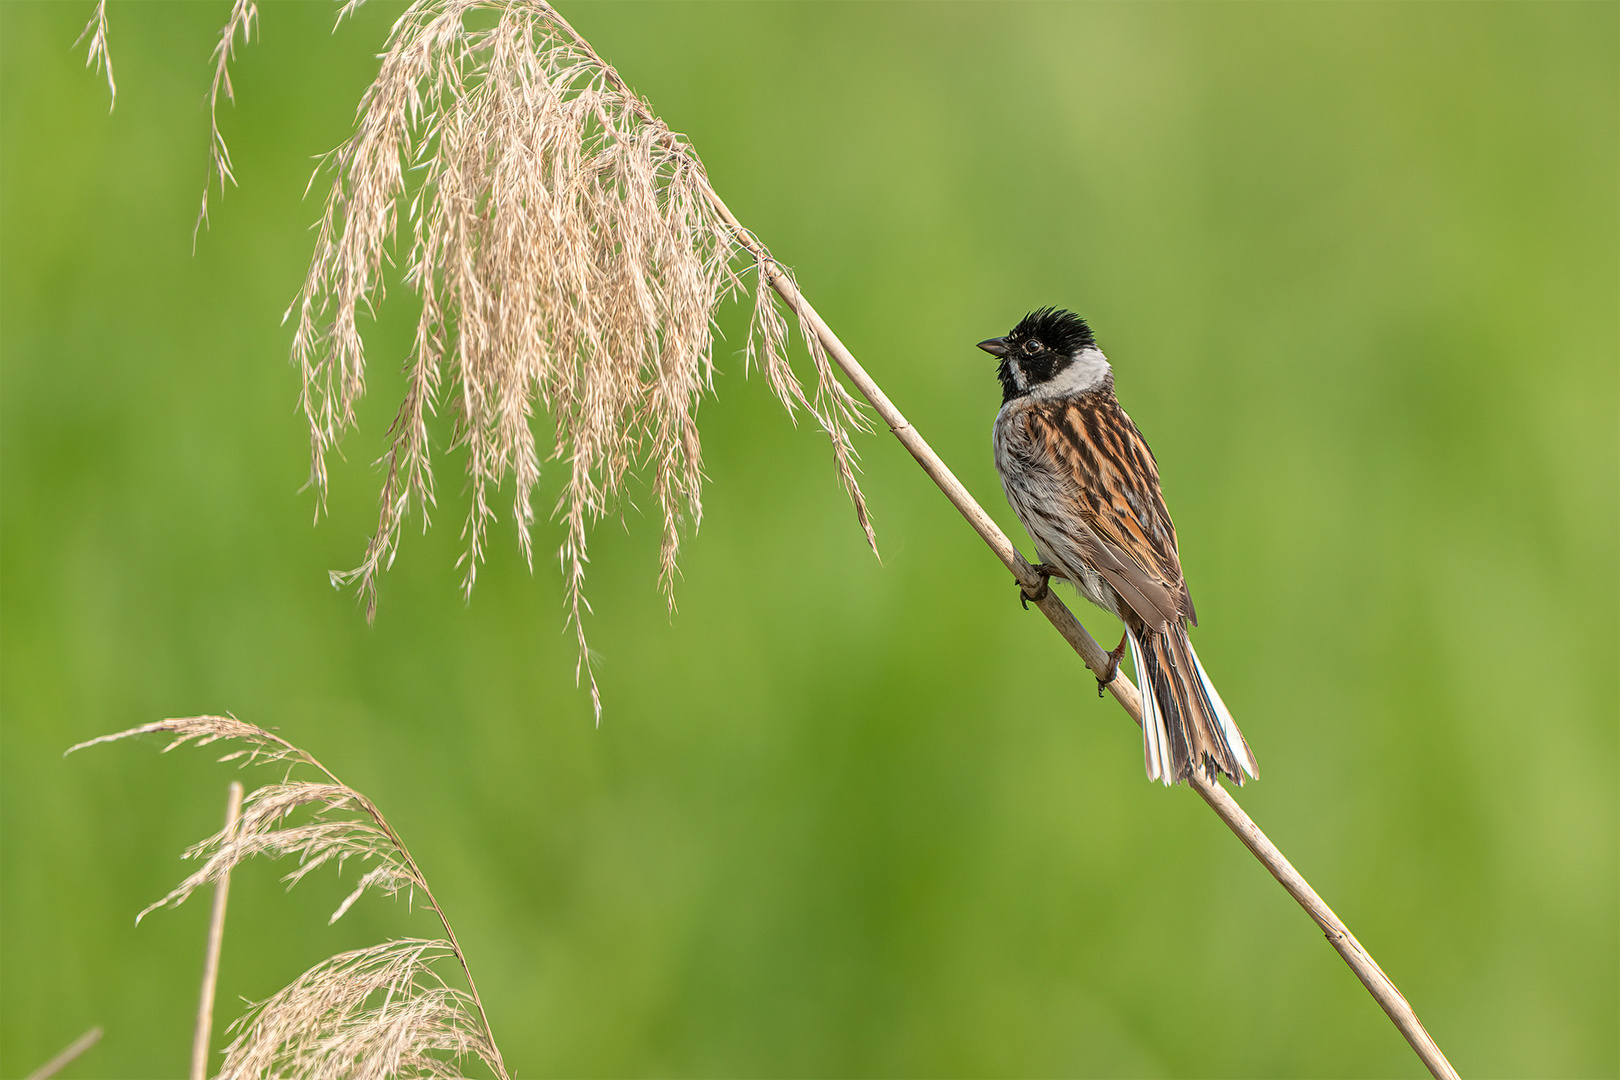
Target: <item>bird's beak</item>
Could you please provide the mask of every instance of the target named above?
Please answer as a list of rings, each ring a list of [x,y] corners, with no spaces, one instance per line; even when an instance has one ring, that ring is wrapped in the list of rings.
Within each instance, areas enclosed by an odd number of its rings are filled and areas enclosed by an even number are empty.
[[[1004,358],[1011,350],[1005,338],[993,338],[978,343],[977,347],[999,358]]]

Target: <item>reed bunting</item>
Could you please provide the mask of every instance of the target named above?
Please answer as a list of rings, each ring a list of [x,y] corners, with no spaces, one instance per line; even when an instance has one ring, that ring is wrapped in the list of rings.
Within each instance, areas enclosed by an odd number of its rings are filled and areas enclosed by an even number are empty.
[[[1163,501],[1155,457],[1115,396],[1112,369],[1084,320],[1068,311],[1046,308],[1027,315],[1007,336],[978,343],[997,359],[1004,400],[993,427],[994,459],[1009,501],[1035,543],[1044,576],[1068,579],[1088,600],[1122,620],[1126,634],[1111,655],[1113,667],[1098,689],[1112,680],[1128,643],[1142,693],[1146,775],[1167,785],[1185,780],[1196,767],[1210,775],[1217,769],[1241,785],[1244,775],[1258,777],[1254,756],[1192,648],[1186,625],[1198,623],[1180,564],[1174,526]]]

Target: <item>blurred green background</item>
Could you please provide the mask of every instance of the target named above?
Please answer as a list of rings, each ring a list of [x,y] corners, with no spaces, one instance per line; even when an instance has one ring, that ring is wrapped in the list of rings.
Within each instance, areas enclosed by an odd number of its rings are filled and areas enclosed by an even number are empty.
[[[726,315],[716,396],[702,406],[706,520],[686,546],[675,618],[655,591],[657,520],[636,510],[594,534],[589,586],[606,715],[598,730],[574,677],[554,559],[527,571],[504,521],[470,604],[459,596],[460,459],[442,458],[436,528],[408,533],[374,627],[325,574],[357,563],[375,516],[376,459],[398,394],[412,298],[396,288],[371,339],[371,395],[316,527],[284,311],[301,279],[319,203],[301,198],[313,156],[342,141],[398,4],[372,4],[333,35],[329,4],[268,4],[222,120],[241,177],[190,250],[208,143],[205,93],[225,3],[111,3],[118,108],[72,46],[92,3],[0,4],[0,453],[3,669],[0,1075],[22,1076],[94,1023],[107,1037],[65,1076],[176,1077],[186,1064],[208,901],[131,921],[187,871],[177,853],[216,827],[231,772],[208,753],[126,744],[61,758],[70,743],[167,716],[229,710],[304,745],[377,801],[414,848],[468,948],[508,1062],[522,1076],[1414,1076],[1420,1064],[1307,919],[1193,794],[1145,782],[1138,735],[906,455],[883,432],[860,441],[884,562],[868,555],[818,433],[788,424],[761,378],[742,378],[740,314]],[[1617,746],[1620,9],[1613,4],[1281,5],[749,5],[568,4],[565,13],[703,155],[716,184],[930,441],[1011,532],[988,450],[997,386],[976,342],[1048,302],[1081,310],[1114,360],[1122,399],[1156,448],[1202,622],[1195,639],[1264,770],[1241,801],[1379,958],[1465,1076],[1614,1076],[1618,1071]],[[353,878],[324,874],[287,896],[265,864],[235,878],[220,993],[222,1022],[335,950],[434,928],[420,909],[369,898],[332,929],[324,921]],[[1100,640],[1118,629],[1080,605]]]

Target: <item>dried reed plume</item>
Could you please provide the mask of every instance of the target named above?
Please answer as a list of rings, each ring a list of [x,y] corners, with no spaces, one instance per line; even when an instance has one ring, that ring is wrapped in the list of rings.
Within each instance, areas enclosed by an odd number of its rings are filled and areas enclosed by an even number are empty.
[[[421,894],[440,920],[447,940],[402,939],[328,958],[249,1011],[231,1027],[236,1036],[227,1047],[219,1078],[294,1076],[310,1078],[424,1076],[460,1076],[459,1064],[470,1056],[480,1059],[502,1080],[507,1076],[470,970],[448,920],[405,845],[370,799],[344,784],[310,754],[264,729],[231,717],[201,716],[152,723],[78,744],[69,751],[158,731],[175,735],[164,752],[187,743],[233,742],[238,747],[218,760],[287,765],[286,777],[247,794],[238,821],[184,852],[202,866],[137,916],[137,923],[156,908],[181,904],[200,887],[224,880],[236,865],[255,855],[297,858],[297,865],[282,878],[290,888],[321,866],[356,860],[369,866],[329,919],[334,923],[366,892]],[[460,966],[469,990],[450,987],[436,969],[450,957]],[[291,773],[299,767],[315,770],[320,780],[295,780]]]
[[[567,470],[554,511],[566,528],[559,554],[581,671],[591,668],[582,620],[588,527],[620,507],[628,474],[647,472],[663,522],[659,583],[671,602],[683,524],[701,521],[701,451],[695,411],[712,382],[713,322],[717,308],[753,268],[755,298],[744,368],[759,364],[790,415],[802,405],[831,438],[837,467],[875,551],[848,432],[865,426],[857,403],[839,383],[816,335],[801,327],[816,369],[815,392],[807,394],[786,358],[788,330],[769,283],[781,270],[763,247],[743,240],[713,204],[701,163],[683,136],[670,130],[549,6],[534,0],[418,0],[394,23],[377,77],[362,97],[354,136],[327,159],[332,178],[307,279],[298,297],[292,356],[302,373],[312,446],[311,482],[324,503],[327,454],[351,425],[366,382],[360,318],[384,297],[384,268],[403,217],[411,232],[403,279],[422,298],[404,396],[389,432],[377,529],[358,568],[333,575],[334,583],[357,582],[374,614],[378,573],[392,563],[406,517],[420,511],[425,529],[434,494],[428,417],[448,399],[455,420],[452,447],[465,449],[472,501],[464,529],[464,589],[471,591],[482,559],[495,490],[510,477],[518,539],[532,567],[532,501],[544,454]],[[536,408],[550,414],[556,434],[548,451],[538,446],[529,420]],[[591,676],[592,701],[600,719],[600,695]]]

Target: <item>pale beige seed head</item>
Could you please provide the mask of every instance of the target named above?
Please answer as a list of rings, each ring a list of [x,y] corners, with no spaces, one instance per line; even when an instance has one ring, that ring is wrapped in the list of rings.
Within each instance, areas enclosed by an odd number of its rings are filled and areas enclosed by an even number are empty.
[[[394,26],[377,77],[361,101],[355,134],[327,160],[332,178],[309,275],[289,315],[297,315],[292,356],[302,372],[312,445],[311,483],[324,498],[327,452],[335,447],[365,389],[365,357],[358,317],[382,300],[384,262],[402,225],[406,234],[405,279],[423,300],[404,395],[391,430],[377,529],[358,568],[333,575],[334,583],[357,582],[374,612],[378,574],[393,561],[402,524],[414,509],[426,518],[435,501],[427,417],[444,404],[454,417],[454,446],[465,453],[471,504],[464,530],[464,588],[473,588],[500,485],[511,481],[510,512],[531,565],[532,500],[544,457],[565,469],[554,511],[566,528],[559,554],[582,669],[590,669],[582,623],[588,528],[619,505],[630,473],[648,475],[663,524],[659,582],[671,600],[683,526],[700,522],[702,473],[696,409],[712,383],[713,316],[753,268],[755,306],[744,364],[758,363],[787,409],[806,408],[831,438],[839,472],[871,537],[848,431],[865,426],[857,404],[838,382],[814,334],[804,334],[816,371],[816,392],[807,395],[787,360],[787,327],[765,278],[770,255],[751,256],[714,207],[700,160],[551,9],[535,1],[438,0],[413,4]],[[550,447],[538,446],[529,420],[537,409],[549,414],[554,432]]]
[[[216,1080],[245,1080],[269,1077],[298,1077],[302,1080],[365,1080],[398,1077],[453,1077],[463,1075],[458,1065],[468,1056],[477,1056],[501,1076],[496,1055],[472,1014],[473,1004],[465,993],[444,984],[433,965],[450,957],[447,943],[422,939],[401,939],[331,957],[305,972],[282,990],[253,1006],[231,1027],[235,1037],[227,1047]]]

